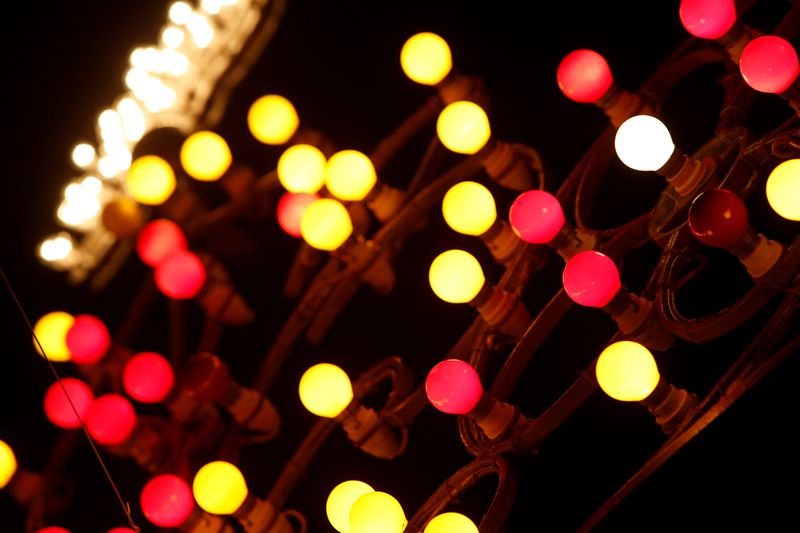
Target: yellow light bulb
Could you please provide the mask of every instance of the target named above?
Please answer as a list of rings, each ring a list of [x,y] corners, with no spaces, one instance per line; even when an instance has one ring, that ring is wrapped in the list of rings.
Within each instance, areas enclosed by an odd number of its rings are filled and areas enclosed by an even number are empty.
[[[326,513],[330,523],[339,533],[350,533],[350,512],[353,505],[358,498],[374,490],[371,486],[363,482],[356,480],[349,480],[341,483],[332,490],[329,495],[326,504]]]
[[[433,260],[429,272],[429,279],[431,287],[435,294],[443,300],[452,303],[466,303],[473,300],[485,283],[485,278],[481,267],[477,259],[469,253],[463,250],[454,249],[443,252]]]
[[[352,234],[353,228],[351,220],[346,208],[336,200],[328,198],[322,198],[314,201],[303,211],[300,221],[300,229],[302,238],[311,246],[320,250],[333,251],[340,247]]]
[[[192,488],[195,500],[202,509],[212,514],[225,515],[234,513],[243,503],[248,495],[248,491],[244,477],[238,468],[232,464],[224,461],[214,461],[203,466],[195,475]]]
[[[366,155],[356,150],[344,150],[332,155],[327,164],[325,176],[325,185],[332,195],[343,201],[359,201],[365,198],[374,186],[377,180],[376,172],[372,163]]]
[[[283,152],[278,161],[277,170],[279,180],[286,190],[295,193],[315,193],[324,185],[326,161],[325,157],[320,150],[313,146],[304,144],[299,144],[290,147]]]
[[[601,389],[612,398],[622,401],[639,401],[645,399],[655,389],[660,377],[656,363],[650,351],[639,343],[631,341],[619,341],[608,346],[600,355],[596,364],[596,376]]]
[[[395,498],[384,492],[374,491],[365,494],[357,499],[353,505],[350,514],[350,533],[402,533],[407,525],[407,520],[401,505]]]
[[[181,147],[180,156],[181,163],[185,171],[192,177],[200,181],[215,181],[222,177],[231,165],[232,157],[228,144],[220,135],[209,131],[200,131],[194,133],[187,138]]]
[[[47,356],[51,361],[62,362],[69,361],[72,357],[66,342],[66,338],[67,334],[74,323],[74,318],[71,314],[61,311],[55,311],[42,316],[36,323],[34,327],[34,332]],[[43,355],[39,345],[34,341],[34,347],[39,354]]]
[[[449,227],[459,233],[476,236],[485,233],[496,221],[497,213],[494,199],[490,191],[482,184],[470,181],[465,181],[457,184],[450,188],[443,198],[442,207],[443,216]]]
[[[1,440],[0,441],[0,489],[2,489],[10,482],[17,470],[17,463],[14,452],[8,444]]]
[[[352,385],[348,376],[342,369],[335,365],[327,363],[320,363],[309,368],[302,376],[299,385],[299,393],[301,401],[307,410],[318,416],[329,418],[335,418],[349,405],[353,397]]]
[[[631,169],[642,171],[655,171],[661,168],[669,159],[674,151],[675,147],[668,129],[658,118],[648,115],[637,115],[628,119],[618,128],[615,138],[615,150],[620,160]]]
[[[445,147],[454,152],[462,154],[473,154],[479,151],[490,139],[491,131],[488,118],[484,110],[475,103],[467,101],[458,101],[450,104],[442,110],[437,121],[437,132],[439,139]]]
[[[289,100],[282,96],[274,94],[270,94],[258,98],[249,109],[247,117],[248,128],[253,136],[262,143],[272,145],[278,145],[286,143],[295,133],[299,125],[299,119],[295,108]]]
[[[423,533],[479,533],[479,530],[472,520],[462,514],[454,512],[448,512],[436,516],[425,527]]]
[[[446,41],[438,35],[428,32],[422,32],[413,36],[406,41],[401,50],[400,60],[403,71],[411,80],[424,85],[435,85],[445,78],[452,68],[452,58],[450,49]]]
[[[163,159],[154,155],[147,155],[138,158],[132,162],[125,179],[125,186],[129,194],[138,202],[147,205],[159,205],[164,203],[175,190],[176,182],[174,173],[170,165]]]
[[[766,194],[768,202],[775,212],[782,217],[794,221],[800,221],[800,159],[792,159],[783,162],[774,168],[766,181]]]

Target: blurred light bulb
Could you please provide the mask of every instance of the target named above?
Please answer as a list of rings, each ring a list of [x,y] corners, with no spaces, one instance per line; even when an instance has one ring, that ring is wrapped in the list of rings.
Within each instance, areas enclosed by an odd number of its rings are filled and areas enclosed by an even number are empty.
[[[129,194],[140,203],[147,205],[159,205],[164,203],[174,192],[176,185],[175,175],[169,163],[160,157],[153,155],[145,155],[133,161],[125,179],[125,187]]]
[[[156,267],[168,257],[177,249],[186,249],[188,245],[186,238],[181,228],[171,220],[165,219],[156,219],[145,225],[138,234],[136,247],[138,255],[144,263],[152,267]]]
[[[74,164],[80,168],[86,168],[95,160],[96,154],[95,148],[91,145],[87,143],[78,143],[73,149],[71,153],[71,157]]]
[[[169,298],[178,299],[187,299],[195,297],[206,282],[206,272],[205,267],[199,257],[188,250],[176,249],[155,267],[155,282],[160,291]]]
[[[33,339],[34,347],[41,356],[43,348],[47,357],[52,361],[61,362],[70,361],[71,355],[66,340],[67,334],[74,323],[74,318],[71,314],[61,311],[54,311],[44,315],[38,320],[34,326],[34,333],[39,342]],[[40,350],[39,343],[42,345]]]
[[[154,477],[147,482],[141,492],[140,503],[143,513],[148,520],[155,525],[166,528],[178,527],[184,523],[194,508],[194,499],[189,485],[182,479],[172,474],[163,474]]]
[[[192,13],[192,7],[187,2],[181,1],[176,1],[169,7],[168,12],[169,19],[176,24],[182,25],[187,23]]]
[[[122,444],[129,438],[137,423],[137,418],[134,408],[126,398],[117,394],[109,393],[100,396],[93,402],[86,415],[85,424],[88,431],[94,440],[101,444],[110,446]]]
[[[479,183],[471,181],[465,181],[456,184],[449,189],[442,200],[442,212],[445,220],[449,227],[455,231],[462,234],[478,236],[489,230],[496,220],[497,214],[494,198],[488,188]]]
[[[71,236],[65,232],[60,233],[47,238],[40,243],[38,250],[39,255],[44,261],[53,262],[65,259],[74,251],[74,244]]]
[[[142,223],[143,215],[139,204],[133,199],[126,197],[118,197],[104,205],[101,215],[101,220],[104,227],[120,239],[124,239],[133,236],[139,229]]]
[[[66,334],[66,343],[71,355],[71,360],[78,364],[95,364],[104,358],[111,344],[111,340],[109,332],[103,321],[91,315],[84,314],[75,316],[73,324]]]
[[[394,497],[384,492],[374,491],[363,495],[354,502],[350,514],[350,533],[402,533],[407,525],[407,520],[401,505]]]
[[[751,40],[742,51],[739,65],[742,77],[751,88],[761,92],[779,94],[787,90],[795,80],[800,72],[800,64],[797,53],[791,43],[780,37],[772,35],[766,35]]]
[[[467,303],[475,298],[485,283],[485,278],[480,264],[476,258],[464,250],[454,249],[443,252],[435,258],[430,267],[429,274],[429,282],[434,293],[441,299],[450,303]]]
[[[248,495],[248,491],[244,477],[238,468],[232,464],[224,461],[215,461],[202,466],[194,477],[192,488],[195,500],[202,509],[212,514],[227,515],[234,513],[240,507]]]
[[[135,531],[129,528],[125,527],[116,527],[118,528],[113,528],[107,531],[106,533],[136,533]]]
[[[547,191],[539,190],[530,190],[519,195],[512,204],[509,213],[509,220],[513,230],[523,241],[536,244],[545,244],[551,242],[559,233],[565,222],[565,217],[560,203],[556,197]]]
[[[200,181],[215,181],[221,178],[231,165],[232,155],[227,143],[220,135],[210,131],[198,131],[189,136],[184,142],[180,151],[180,161],[185,171],[192,177]]]
[[[326,160],[322,152],[314,146],[299,143],[288,148],[283,152],[278,161],[277,170],[279,180],[286,190],[293,192],[316,193],[324,185]]]
[[[185,39],[185,35],[184,31],[177,27],[173,26],[168,26],[161,32],[161,40],[167,48],[175,49],[179,48]]]
[[[196,46],[201,49],[205,49],[210,45],[214,38],[215,32],[208,19],[205,15],[197,12],[193,12],[186,23],[186,26],[189,31]]]
[[[669,159],[674,151],[675,147],[668,129],[658,118],[648,115],[636,115],[623,122],[618,129],[615,138],[615,149],[618,156],[625,165],[635,170],[644,171],[655,171],[661,168]]]
[[[64,528],[57,526],[49,526],[37,530],[35,533],[71,533],[70,531]]]
[[[617,267],[609,257],[599,252],[593,251],[583,251],[575,255],[567,261],[562,277],[564,289],[569,297],[575,302],[584,306],[601,308],[608,304],[621,288],[621,284]]]
[[[336,200],[328,198],[321,198],[310,203],[301,214],[300,227],[302,238],[311,246],[321,250],[332,251],[337,249],[351,236],[353,229],[352,222],[346,208]]]
[[[613,77],[609,65],[603,56],[595,51],[587,49],[579,49],[570,53],[562,59],[557,70],[557,82],[560,89],[565,96],[574,101],[582,103],[594,103],[606,94],[613,84]]]
[[[792,159],[783,162],[775,167],[768,177],[766,184],[766,194],[768,202],[774,211],[780,216],[789,220],[800,221],[800,159]]]
[[[376,171],[370,159],[364,154],[355,150],[344,150],[336,153],[328,160],[325,172],[325,185],[332,195],[343,201],[359,201],[364,199],[372,189],[377,181]]]
[[[278,145],[286,143],[295,133],[299,125],[299,119],[296,110],[290,101],[281,95],[270,94],[258,98],[249,109],[247,117],[248,128],[253,136],[262,143],[272,145]]]
[[[619,341],[605,348],[598,358],[596,365],[596,376],[601,389],[612,398],[622,401],[641,401],[651,394],[658,382],[660,377],[656,363],[650,351],[639,343],[631,341]]]
[[[488,118],[484,110],[477,104],[467,101],[458,101],[450,104],[443,109],[437,120],[437,134],[439,139],[445,147],[454,152],[462,154],[475,154],[487,143],[491,136],[491,131]]]
[[[7,485],[14,476],[18,467],[15,455],[11,447],[4,441],[0,440],[0,490],[7,486]]]
[[[736,8],[733,0],[681,0],[679,11],[679,16],[682,24],[689,33],[697,37],[707,39],[717,39],[723,36],[734,24],[736,20]]]
[[[172,389],[175,382],[175,376],[171,364],[160,354],[153,352],[143,352],[130,357],[124,366],[122,378],[124,387],[127,394],[136,400],[143,403],[155,403],[160,402],[166,398]]]
[[[292,193],[286,190],[281,197],[277,205],[276,212],[277,219],[280,226],[289,236],[300,238],[301,234],[300,220],[305,209],[313,202],[319,198],[319,195],[306,193]]]
[[[201,0],[200,5],[201,9],[210,14],[214,15],[218,14],[221,10],[222,6],[222,0]]]
[[[123,129],[126,140],[133,142],[139,141],[144,135],[146,126],[144,115],[142,110],[133,98],[125,97],[118,103],[117,108],[123,123]],[[127,162],[126,168],[130,166],[130,162]]]
[[[350,533],[350,513],[353,505],[357,499],[366,494],[375,491],[371,486],[361,481],[355,480],[348,480],[337,485],[330,493],[326,502],[326,514],[331,525],[340,533]]]
[[[47,418],[55,425],[64,429],[73,429],[81,426],[75,412],[84,420],[95,399],[90,387],[80,379],[68,377],[61,379],[61,385],[57,381],[49,386],[44,396],[44,408]],[[69,396],[69,400],[62,389],[62,385]]]
[[[431,520],[426,526],[422,533],[480,533],[474,522],[464,515],[456,512],[447,512],[438,515]]]
[[[445,78],[452,68],[452,59],[450,47],[443,38],[436,34],[428,32],[423,32],[412,36],[404,44],[401,50],[400,60],[403,71],[412,81],[426,85],[435,85]]]
[[[740,242],[749,228],[749,217],[747,207],[739,196],[730,191],[722,189],[711,189],[700,194],[693,201],[689,210],[688,221],[691,232],[700,241],[709,246],[721,248],[730,248]]]
[[[346,372],[336,365],[325,363],[319,363],[306,370],[302,376],[299,385],[299,394],[302,403],[307,410],[318,416],[329,418],[335,418],[349,405],[353,398],[353,392],[351,382]]]
[[[431,404],[440,411],[449,414],[467,414],[477,405],[483,394],[483,389],[478,375],[474,368],[466,361],[455,359],[447,359],[434,366],[427,375],[425,386],[426,394]]]

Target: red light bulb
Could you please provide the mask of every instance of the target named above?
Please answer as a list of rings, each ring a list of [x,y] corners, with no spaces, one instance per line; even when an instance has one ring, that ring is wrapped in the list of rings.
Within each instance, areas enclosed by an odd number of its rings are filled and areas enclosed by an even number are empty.
[[[109,529],[107,533],[135,533],[132,529],[125,527],[119,527],[117,528]]]
[[[601,308],[608,304],[621,288],[621,284],[617,267],[609,257],[599,252],[589,250],[581,252],[572,257],[566,264],[562,278],[564,288],[569,297],[575,302],[584,306]]]
[[[792,45],[784,39],[777,36],[767,35],[752,40],[743,49],[739,65],[741,73],[746,83],[752,88],[761,92],[780,94],[789,88],[795,80],[800,72],[800,66],[797,53]]]
[[[126,362],[123,372],[123,385],[127,394],[136,400],[145,403],[155,403],[164,400],[171,390],[175,382],[175,376],[171,365],[162,355],[152,352],[143,352],[133,356]]]
[[[739,196],[728,190],[722,189],[711,189],[697,196],[691,204],[688,219],[690,230],[698,240],[709,246],[721,248],[729,248],[737,244],[743,238],[749,227],[749,217],[747,207]]]
[[[64,528],[56,526],[49,526],[40,529],[35,532],[38,533],[70,533],[70,531]]]
[[[139,233],[137,241],[137,252],[144,263],[152,267],[156,267],[173,252],[178,249],[185,249],[188,247],[186,238],[180,227],[175,223],[167,219],[158,219],[152,221],[145,225]]]
[[[515,233],[523,240],[529,243],[544,244],[553,240],[564,225],[565,219],[563,211],[557,198],[548,192],[541,190],[529,190],[518,196],[511,206],[509,214],[509,221]]]
[[[301,238],[300,221],[301,217],[306,207],[320,196],[316,194],[302,193],[294,193],[286,191],[281,197],[277,205],[276,214],[279,225],[286,233],[293,237]]]
[[[100,319],[90,315],[77,315],[73,324],[67,333],[66,342],[70,352],[72,361],[79,364],[94,364],[100,361],[106,354],[110,346],[111,341],[108,329]]]
[[[557,70],[557,80],[560,90],[569,98],[574,101],[584,103],[593,103],[600,99],[609,89],[613,83],[613,78],[608,64],[604,57],[595,51],[586,49],[579,49],[568,54],[560,63]]]
[[[483,389],[478,375],[474,368],[467,362],[456,359],[449,359],[439,363],[432,368],[427,377],[425,386],[428,399],[435,408],[445,413],[452,414],[467,414],[477,405],[483,394]]]
[[[189,394],[206,401],[216,401],[223,397],[230,387],[231,383],[231,376],[226,364],[217,356],[207,353],[201,353],[193,356],[186,362],[182,375],[182,386]]]
[[[697,37],[707,39],[717,39],[721,37],[732,27],[736,20],[736,8],[733,0],[682,0],[679,9],[680,20],[686,31]]]
[[[76,416],[69,401],[64,393],[60,384],[56,382],[49,387],[45,395],[44,402],[45,414],[50,421],[57,426],[66,429],[80,428],[80,422]],[[94,395],[90,387],[80,379],[68,377],[60,380],[64,387],[81,419],[85,419],[94,401]]]
[[[204,265],[197,255],[185,250],[178,249],[160,263],[155,270],[155,280],[156,284],[163,294],[170,298],[177,299],[186,299],[194,297],[199,292],[206,280],[206,273]]]
[[[87,414],[85,422],[88,431],[94,440],[104,445],[118,445],[126,441],[136,426],[137,416],[131,403],[125,397],[111,393],[98,397],[92,405]]]
[[[154,477],[146,483],[141,493],[140,502],[142,510],[146,518],[155,525],[166,528],[177,527],[184,523],[194,508],[194,501],[191,489],[184,480],[172,474],[163,474]]]

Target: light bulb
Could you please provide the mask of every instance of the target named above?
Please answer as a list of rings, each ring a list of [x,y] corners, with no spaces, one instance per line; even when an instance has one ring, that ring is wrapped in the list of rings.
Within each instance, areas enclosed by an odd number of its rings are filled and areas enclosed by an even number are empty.
[[[248,128],[253,136],[262,143],[272,145],[278,145],[286,143],[295,133],[299,125],[298,114],[290,101],[281,95],[270,94],[258,98],[249,109],[247,117]]]
[[[143,217],[141,210],[137,201],[127,197],[119,197],[110,201],[103,206],[101,214],[101,221],[103,226],[118,238],[123,239],[133,236],[139,229],[142,223]]]
[[[431,520],[426,526],[422,533],[480,533],[474,522],[464,515],[456,512],[447,512],[438,515]]]
[[[202,261],[194,254],[186,250],[178,249],[157,265],[155,272],[155,282],[160,291],[169,298],[178,299],[186,299],[195,297],[206,281],[206,272]]]
[[[449,46],[443,38],[436,34],[428,32],[424,32],[413,35],[405,42],[401,50],[400,58],[401,66],[404,72],[412,81],[426,85],[435,85],[445,78],[452,68],[452,58]]]
[[[736,8],[733,0],[681,0],[679,11],[679,16],[682,24],[689,33],[697,37],[707,39],[717,39],[723,36],[734,24],[736,20]]]
[[[329,192],[338,199],[344,201],[359,201],[364,199],[372,189],[377,181],[376,171],[370,159],[364,154],[355,150],[344,150],[336,153],[328,160],[325,173],[325,185]]]
[[[429,282],[434,293],[441,299],[450,303],[467,303],[475,298],[485,283],[485,278],[480,264],[476,258],[464,250],[454,249],[443,252],[435,258],[430,267],[429,274]]]
[[[302,403],[307,410],[318,416],[330,418],[335,418],[349,405],[353,398],[353,392],[351,382],[346,372],[336,365],[325,363],[319,363],[306,370],[302,376],[299,385],[299,395]]]
[[[570,53],[562,59],[557,70],[557,83],[563,94],[574,101],[582,103],[594,103],[607,93],[613,82],[613,78],[609,65],[603,56],[595,51],[587,49],[579,49]]]
[[[348,480],[337,485],[330,493],[326,502],[326,514],[331,525],[340,533],[350,533],[350,513],[353,505],[357,499],[366,494],[375,491],[371,486],[361,481],[355,480]]]
[[[305,209],[313,202],[319,198],[319,195],[306,193],[293,193],[286,190],[281,197],[278,202],[276,210],[276,216],[280,227],[290,236],[300,238],[301,234],[300,220]]]
[[[4,441],[0,440],[0,490],[4,488],[8,484],[15,474],[17,469],[17,461],[14,453],[11,447]]]
[[[48,387],[44,399],[44,408],[47,418],[55,425],[64,429],[72,429],[80,427],[80,422],[75,414],[75,410],[83,421],[95,400],[91,388],[82,380],[75,378],[68,377],[61,379],[61,383],[55,382]],[[62,389],[62,385],[69,396],[69,400]]]
[[[66,341],[67,334],[74,323],[74,318],[71,314],[61,311],[54,311],[44,315],[38,320],[34,326],[34,333],[39,342],[38,344],[33,339],[34,347],[41,356],[43,348],[49,360],[59,362],[69,361],[71,357]],[[42,350],[39,346],[39,343],[41,344]]]
[[[156,219],[146,224],[141,230],[137,238],[136,248],[139,256],[144,263],[152,267],[156,267],[176,249],[186,249],[188,245],[186,238],[181,228],[175,223],[167,219]]]
[[[184,523],[194,508],[194,499],[189,485],[181,478],[172,474],[163,474],[154,477],[147,482],[142,490],[140,497],[140,503],[144,516],[156,526],[167,528],[177,527]]]
[[[559,201],[555,196],[546,191],[540,190],[530,190],[519,195],[512,204],[509,213],[509,221],[515,233],[525,242],[539,244],[545,244],[553,240],[558,234],[565,222],[565,217]]]
[[[363,495],[356,500],[351,509],[350,516],[350,533],[402,533],[407,525],[407,520],[401,505],[394,497],[384,492],[374,491]]]
[[[605,348],[598,358],[596,365],[596,376],[601,389],[612,398],[622,401],[640,401],[646,398],[655,389],[660,377],[656,363],[650,351],[639,343],[631,341],[619,341]]]
[[[471,181],[465,181],[456,184],[449,189],[442,200],[442,211],[445,221],[451,229],[462,234],[478,236],[489,230],[496,220],[497,213],[494,199],[490,191],[482,184]]]
[[[147,205],[159,205],[164,203],[174,191],[176,186],[176,180],[173,170],[167,161],[155,155],[146,155],[138,158],[132,162],[125,179],[125,187],[129,194],[138,202]]]
[[[160,354],[153,352],[142,352],[129,358],[123,370],[123,385],[127,394],[136,400],[145,403],[156,403],[164,400],[172,389],[175,382],[175,376],[171,364]]]
[[[70,531],[64,528],[57,526],[49,526],[37,530],[35,533],[70,533]]]
[[[94,401],[87,413],[85,423],[87,429],[94,440],[101,444],[110,446],[122,444],[129,438],[137,423],[137,417],[134,409],[130,402],[124,397],[113,393],[109,393],[100,396]]]
[[[86,168],[95,160],[96,154],[95,148],[91,145],[87,143],[78,143],[73,149],[71,153],[71,157],[74,164],[80,168]]]
[[[675,147],[670,134],[665,125],[658,118],[648,115],[636,115],[623,122],[618,129],[615,138],[615,149],[618,156],[625,165],[635,170],[644,171],[654,171],[660,169],[669,159],[674,151]]]
[[[202,509],[212,514],[229,515],[239,509],[247,497],[248,491],[244,477],[238,468],[232,464],[224,461],[215,461],[205,465],[199,469],[194,478],[192,488],[195,500]]]
[[[584,306],[601,308],[608,304],[621,288],[621,284],[617,267],[609,257],[599,252],[589,250],[578,253],[568,260],[565,266],[562,277],[563,284],[566,294],[575,302]]]
[[[101,320],[91,315],[77,315],[66,336],[66,343],[71,355],[71,360],[78,364],[94,364],[103,359],[109,349],[111,342],[109,331]]]
[[[766,196],[769,204],[776,213],[782,217],[794,221],[800,221],[800,159],[792,159],[783,162],[775,167],[770,174],[766,183]]]
[[[454,152],[462,154],[475,154],[488,142],[491,136],[491,131],[488,118],[484,110],[477,104],[467,101],[456,101],[445,107],[441,112],[437,121],[437,134],[439,139],[445,147]]]
[[[761,92],[779,94],[787,90],[795,80],[800,72],[800,65],[797,53],[791,43],[780,37],[772,35],[766,35],[751,40],[742,51],[739,65],[741,74],[747,84],[752,88]]]
[[[749,228],[749,217],[747,207],[739,196],[730,191],[722,189],[711,189],[700,194],[693,201],[689,210],[688,221],[691,232],[700,241],[709,246],[721,248],[731,248],[741,241]]]
[[[328,198],[321,198],[309,204],[304,211],[300,220],[300,228],[303,239],[314,248],[327,251],[333,251],[340,247],[352,234],[353,228],[349,214],[346,208],[336,200]]]
[[[136,533],[132,529],[125,527],[116,527],[118,528],[113,528],[107,531],[106,533]]]
[[[316,147],[306,144],[297,144],[286,149],[278,159],[277,170],[279,180],[285,189],[291,192],[316,193],[324,185],[326,161],[324,154]]]
[[[215,181],[221,178],[231,165],[232,157],[230,149],[226,141],[219,135],[210,131],[199,131],[190,135],[183,143],[180,152],[180,159],[182,166],[188,175],[200,181]]]
[[[425,386],[426,394],[430,402],[436,409],[449,414],[465,414],[469,412],[477,405],[483,394],[483,389],[478,375],[474,368],[466,361],[455,359],[449,359],[439,363],[431,369],[427,376]]]

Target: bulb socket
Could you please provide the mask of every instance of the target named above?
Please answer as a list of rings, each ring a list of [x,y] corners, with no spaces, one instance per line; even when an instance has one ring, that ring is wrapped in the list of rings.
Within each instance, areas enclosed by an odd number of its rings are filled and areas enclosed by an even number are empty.
[[[514,232],[508,223],[498,218],[487,231],[479,236],[488,248],[497,262],[501,264],[508,264],[514,257],[518,251],[523,247],[524,243]]]
[[[245,500],[242,504],[231,516],[237,519],[246,533],[294,533],[294,530],[286,517],[282,512],[278,512],[274,506],[268,501],[262,500],[253,496],[252,494],[248,494]]]
[[[272,403],[255,390],[243,387],[231,382],[229,389],[219,402],[231,415],[237,423],[243,427],[261,434],[266,438],[274,438],[280,430],[281,422],[280,416]]]
[[[356,404],[353,409],[349,409],[345,417],[341,419],[341,425],[348,437],[359,449],[373,456],[385,459],[392,459],[401,453],[401,444],[394,431],[387,425],[380,423],[379,415],[372,409]]]
[[[558,233],[547,245],[555,249],[558,254],[566,261],[578,253],[584,251],[593,250],[596,243],[596,238],[594,234],[588,233],[575,228],[566,219]]]
[[[526,422],[526,418],[522,416],[517,407],[498,400],[485,391],[477,405],[466,415],[475,421],[489,439],[494,440],[503,438],[507,436],[516,428]]]
[[[769,239],[757,232],[750,226],[747,231],[740,241],[735,246],[730,248],[729,251],[738,257],[740,261],[745,267],[750,275],[754,280],[760,279],[769,272],[782,256],[784,251],[784,246],[780,243]]]
[[[523,192],[534,188],[535,182],[528,164],[517,152],[511,144],[491,138],[484,147],[479,150],[476,154],[480,160],[487,174],[491,180],[506,188],[515,191]]]
[[[743,24],[737,19],[728,31],[715,40],[726,49],[732,62],[738,65],[740,61],[743,50],[756,35],[754,31]]]
[[[236,532],[224,517],[207,513],[197,506],[195,506],[190,514],[184,522],[179,527],[179,531],[186,533],[232,533]]]
[[[648,103],[638,94],[629,92],[622,89],[615,81],[602,97],[594,103],[603,110],[608,117],[613,126],[617,128],[629,118],[638,114],[653,114],[652,106]]]
[[[698,193],[702,185],[706,183],[710,177],[714,175],[716,168],[712,158],[708,158],[701,161],[690,158],[681,152],[676,148],[667,163],[660,169],[657,172],[666,178],[669,184],[674,188],[677,193],[683,197],[692,197]]]
[[[469,303],[475,307],[488,326],[515,339],[520,339],[525,333],[533,320],[527,309],[517,296],[500,288],[484,283],[478,295]]]
[[[485,108],[488,103],[488,95],[486,94],[485,85],[482,79],[474,76],[467,76],[459,72],[451,70],[449,74],[435,86],[441,99],[445,106],[457,101],[465,100],[473,102]]]
[[[666,382],[662,375],[653,391],[646,399],[639,401],[656,417],[656,421],[661,427],[664,433],[671,434],[680,426],[692,411],[698,400],[697,396]]]
[[[669,349],[674,343],[674,335],[666,329],[659,319],[655,307],[652,302],[631,293],[623,286],[602,310],[610,315],[626,338],[634,340],[651,349],[662,351]]]
[[[368,207],[380,222],[387,222],[404,204],[407,196],[405,192],[401,190],[379,182],[372,189],[365,199]]]

